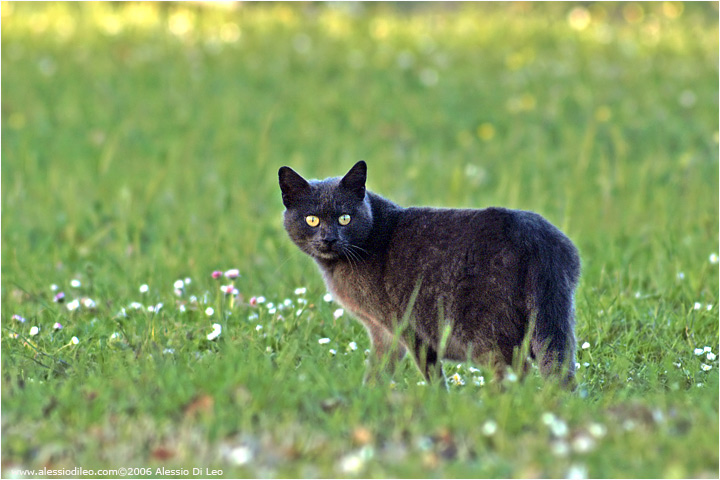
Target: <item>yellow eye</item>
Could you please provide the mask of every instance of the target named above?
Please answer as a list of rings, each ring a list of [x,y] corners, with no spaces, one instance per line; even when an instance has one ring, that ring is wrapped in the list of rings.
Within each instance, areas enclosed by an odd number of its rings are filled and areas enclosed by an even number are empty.
[[[349,224],[351,219],[350,215],[344,214],[345,215],[341,215],[338,220],[340,225],[344,226]]]
[[[317,227],[319,225],[320,221],[318,217],[313,215],[310,215],[305,217],[306,222],[309,226],[313,227]]]

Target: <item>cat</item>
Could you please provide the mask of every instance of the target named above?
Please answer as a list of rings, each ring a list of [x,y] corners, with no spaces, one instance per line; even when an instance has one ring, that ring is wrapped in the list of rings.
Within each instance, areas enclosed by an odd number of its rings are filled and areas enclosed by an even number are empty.
[[[556,378],[563,386],[573,386],[575,373],[574,294],[580,275],[580,258],[575,245],[558,229],[537,213],[493,207],[481,209],[404,208],[366,189],[367,164],[360,160],[342,177],[308,181],[286,165],[277,172],[285,210],[282,221],[291,241],[316,261],[331,296],[363,323],[372,341],[373,355],[364,381],[379,378],[380,372],[391,370],[408,351],[427,381],[445,381],[440,360],[470,361],[491,364],[500,378],[528,337],[525,348],[537,362],[542,376]],[[521,361],[522,373],[528,369],[527,359]]]

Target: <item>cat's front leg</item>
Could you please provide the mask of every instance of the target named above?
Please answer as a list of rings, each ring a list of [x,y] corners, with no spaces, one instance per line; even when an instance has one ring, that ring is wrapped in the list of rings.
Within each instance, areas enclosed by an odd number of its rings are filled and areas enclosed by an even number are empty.
[[[382,382],[383,376],[387,374],[393,375],[398,363],[403,359],[406,354],[406,349],[400,338],[396,338],[393,334],[375,320],[366,317],[362,319],[368,333],[371,339],[372,349],[369,360],[369,365],[365,373],[364,383],[368,385],[374,385]]]
[[[438,384],[446,389],[448,388],[447,381],[442,367],[442,363],[436,350],[430,345],[422,340],[422,339],[416,332],[409,341],[412,354],[417,366],[429,384]]]

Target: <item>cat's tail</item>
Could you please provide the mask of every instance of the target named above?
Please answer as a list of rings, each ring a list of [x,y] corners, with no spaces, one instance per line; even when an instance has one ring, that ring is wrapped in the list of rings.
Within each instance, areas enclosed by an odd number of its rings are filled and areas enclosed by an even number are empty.
[[[541,373],[545,376],[558,376],[562,384],[569,386],[574,383],[576,341],[574,331],[575,317],[574,306],[574,292],[580,276],[580,259],[576,247],[562,232],[539,215],[529,212],[521,212],[518,221],[521,225],[519,229],[525,251],[529,258],[526,290],[528,297],[530,316],[533,329],[530,341],[531,353],[537,359]]]

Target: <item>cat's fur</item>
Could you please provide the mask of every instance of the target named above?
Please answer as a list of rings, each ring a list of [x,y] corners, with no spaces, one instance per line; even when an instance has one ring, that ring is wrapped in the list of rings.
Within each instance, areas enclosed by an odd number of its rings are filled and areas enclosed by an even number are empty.
[[[292,241],[315,260],[333,297],[363,323],[371,338],[376,357],[392,366],[409,350],[427,380],[441,375],[440,358],[491,362],[497,367],[513,364],[513,355],[529,331],[530,356],[536,359],[544,376],[557,375],[563,384],[572,384],[575,365],[574,307],[573,294],[580,275],[580,261],[575,245],[562,233],[537,213],[499,208],[471,209],[403,208],[365,189],[367,168],[361,160],[343,177],[307,181],[289,167],[279,168],[279,181],[285,206],[284,225]],[[309,214],[318,218],[319,224],[313,227],[305,221]],[[350,222],[344,226],[337,221],[341,215],[350,215]]]

